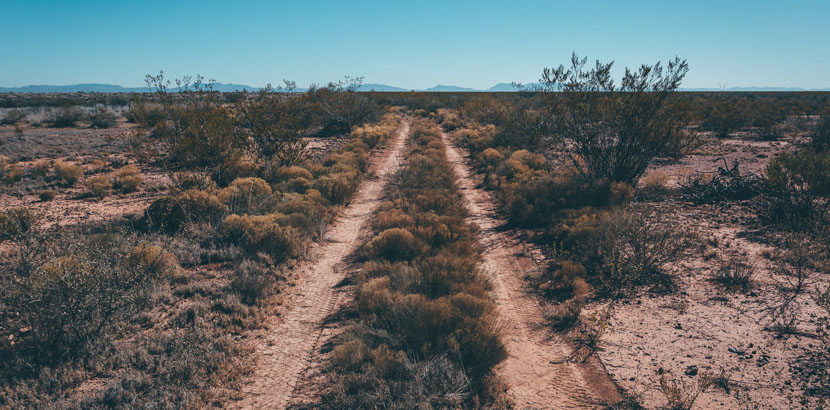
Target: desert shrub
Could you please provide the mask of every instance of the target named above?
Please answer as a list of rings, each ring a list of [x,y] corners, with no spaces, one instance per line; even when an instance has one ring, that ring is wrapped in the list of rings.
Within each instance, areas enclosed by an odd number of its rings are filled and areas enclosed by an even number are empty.
[[[374,258],[380,258],[392,261],[403,260],[411,260],[420,253],[423,246],[410,231],[399,228],[391,228],[382,232],[376,237],[369,242],[366,246],[367,257]]]
[[[194,189],[205,191],[211,190],[217,188],[216,182],[211,179],[210,176],[203,173],[186,171],[184,172],[177,172],[173,174],[173,180],[177,188],[183,191],[185,190]]]
[[[549,111],[545,116],[555,124],[556,143],[563,149],[579,173],[590,181],[603,179],[635,185],[653,158],[660,156],[676,156],[691,144],[691,136],[682,129],[680,108],[673,98],[688,70],[687,62],[678,58],[670,61],[664,66],[659,63],[652,66],[644,65],[637,70],[626,70],[619,87],[615,85],[611,73],[613,63],[603,64],[598,61],[594,68],[586,69],[587,58],[580,58],[573,53],[570,67],[546,68],[543,73],[544,93],[543,100]]]
[[[54,255],[42,254],[37,262],[20,266],[25,271],[11,291],[16,310],[31,328],[30,335],[22,347],[32,349],[17,358],[28,360],[30,364],[47,365],[83,355],[94,341],[111,330],[116,325],[142,308],[149,301],[148,293],[158,274],[158,270],[148,265],[140,266],[129,261],[131,253],[124,250],[122,237],[113,236],[104,243],[82,241],[62,245],[62,252]]]
[[[0,122],[0,124],[5,125],[15,125],[21,122],[26,118],[27,114],[22,111],[15,109],[9,110]]]
[[[709,99],[705,115],[701,125],[703,129],[713,131],[718,138],[726,138],[733,132],[738,130],[746,125],[747,120],[743,108],[744,102],[739,99],[730,97],[722,93]]]
[[[125,262],[127,267],[150,274],[155,277],[170,276],[179,269],[179,264],[175,256],[168,252],[158,245],[147,243],[141,243],[134,246],[127,252]]]
[[[164,231],[169,233],[173,233],[179,230],[185,221],[186,216],[182,207],[176,199],[171,196],[164,196],[152,202],[145,212],[145,218],[149,226],[154,229]]]
[[[143,179],[140,174],[136,173],[137,174],[122,175],[118,177],[117,184],[117,188],[121,190],[123,193],[127,193],[134,192],[138,191]]]
[[[9,184],[13,184],[20,181],[24,177],[24,172],[23,168],[19,165],[15,164],[5,166],[3,170],[3,181]]]
[[[665,195],[669,190],[667,186],[668,180],[669,179],[667,174],[660,172],[656,172],[647,175],[642,179],[640,185],[637,190],[638,197],[649,198],[658,198]]]
[[[401,228],[405,229],[414,225],[415,221],[413,217],[397,209],[390,210],[384,210],[377,213],[373,220],[373,226],[376,231],[384,231],[393,228]]]
[[[548,269],[545,274],[540,277],[539,289],[549,295],[564,299],[587,294],[591,290],[591,286],[586,283],[587,273],[586,268],[579,263],[568,260],[563,260],[558,263],[556,267]]]
[[[800,151],[795,153],[785,153],[771,161],[765,170],[762,207],[762,213],[766,220],[774,223],[778,223],[795,230],[810,227],[821,221],[826,212],[827,198],[830,194],[830,154],[807,151]]]
[[[825,152],[830,151],[830,115],[826,115],[821,119],[817,129],[812,136],[810,145],[810,149],[816,152]]]
[[[117,115],[109,109],[102,107],[98,107],[94,113],[90,115],[89,119],[93,128],[111,128],[117,126]]]
[[[51,166],[50,161],[45,159],[41,159],[35,161],[29,169],[29,171],[33,176],[42,177],[46,175],[49,170]]]
[[[84,119],[84,115],[80,108],[75,106],[64,106],[52,115],[50,121],[53,127],[60,128],[74,127],[76,123]]]
[[[226,204],[232,212],[241,213],[255,213],[262,208],[265,203],[272,196],[272,190],[270,185],[262,179],[254,177],[249,177],[245,178],[238,178],[232,181],[230,185],[219,192],[219,199]]]
[[[56,196],[57,192],[53,190],[44,190],[39,192],[38,196],[40,200],[45,202],[53,200]]]
[[[150,128],[154,127],[166,119],[166,114],[162,106],[156,103],[149,103],[142,101],[138,95],[135,95],[130,104],[126,116],[128,121],[138,124],[143,127]]]
[[[333,204],[344,204],[351,196],[356,189],[360,181],[357,177],[356,172],[344,172],[322,176],[316,179],[314,183],[314,188],[318,190]]]
[[[232,290],[238,294],[243,302],[249,305],[253,305],[262,299],[272,291],[275,282],[273,274],[266,268],[260,264],[249,259],[245,259],[235,268],[232,280],[230,285]]]
[[[299,233],[291,227],[285,227],[280,225],[277,220],[279,216],[274,214],[258,216],[240,215],[233,214],[226,217],[223,222],[223,229],[229,240],[240,242],[247,251],[253,254],[260,252],[267,254],[276,263],[283,262],[289,258],[297,256],[300,250],[300,242]]]
[[[399,124],[398,117],[391,114],[386,114],[378,123],[372,124],[366,124],[353,128],[351,132],[351,137],[359,139],[365,146],[366,150],[373,148],[387,141],[394,133],[398,128]]]
[[[449,131],[453,131],[464,126],[464,123],[458,114],[457,111],[444,108],[441,108],[436,111],[436,116],[438,121],[445,129]]]
[[[94,176],[89,178],[86,182],[87,187],[89,194],[99,199],[103,198],[109,195],[113,187],[112,181],[110,177],[102,175]]]
[[[584,303],[583,299],[575,298],[563,302],[558,304],[552,304],[545,306],[543,313],[544,317],[553,328],[561,331],[571,329],[579,323],[580,317]]]
[[[694,233],[676,225],[666,216],[653,211],[628,209],[596,212],[590,209],[583,210],[566,212],[562,225],[553,233],[563,248],[562,258],[570,257],[585,268],[587,281],[603,296],[622,296],[643,286],[670,287],[670,279],[661,269],[666,265],[681,258],[698,247]]]
[[[26,208],[13,208],[0,212],[0,240],[14,240],[29,231],[36,222],[36,218],[34,214]]]
[[[756,267],[750,258],[745,255],[733,255],[719,259],[713,280],[727,289],[732,290],[748,290],[752,284],[752,278],[755,273]]]
[[[54,162],[55,175],[65,186],[72,186],[83,176],[84,172],[83,168],[81,166],[75,165],[59,160]]]
[[[278,168],[276,172],[276,176],[282,181],[284,181],[296,178],[304,178],[310,180],[314,179],[311,173],[308,169],[298,166],[291,166],[285,167]]]

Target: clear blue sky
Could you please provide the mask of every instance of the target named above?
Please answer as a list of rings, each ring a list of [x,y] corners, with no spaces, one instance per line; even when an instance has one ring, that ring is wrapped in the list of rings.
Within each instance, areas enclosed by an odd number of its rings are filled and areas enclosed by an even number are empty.
[[[409,88],[424,88],[439,84],[486,88],[500,82],[531,82],[539,79],[542,68],[567,62],[573,50],[592,59],[615,60],[618,68],[680,56],[688,59],[691,69],[683,87],[764,86],[830,87],[830,0],[752,1],[518,1],[409,1],[131,1],[0,0],[0,87],[39,84],[109,83],[130,86],[143,85],[144,75],[164,69],[168,76],[199,73],[219,81],[260,86],[290,78],[301,86],[338,79],[345,75],[364,76],[367,83],[381,83]]]

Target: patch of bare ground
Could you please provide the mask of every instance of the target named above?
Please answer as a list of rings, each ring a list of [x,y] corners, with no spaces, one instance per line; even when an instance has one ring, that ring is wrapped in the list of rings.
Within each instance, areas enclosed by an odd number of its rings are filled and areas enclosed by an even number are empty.
[[[38,226],[45,228],[55,225],[62,226],[117,220],[128,216],[141,214],[152,201],[163,195],[166,188],[171,182],[167,173],[155,168],[141,166],[142,186],[137,192],[125,193],[116,192],[106,197],[99,199],[85,195],[86,187],[84,181],[94,175],[90,175],[71,188],[62,188],[56,192],[54,199],[46,201],[40,199],[36,190],[19,195],[6,194],[0,193],[0,209],[9,209],[23,206],[38,215]],[[113,177],[117,171],[96,173]]]
[[[397,167],[409,130],[409,122],[403,125],[387,148],[376,155],[372,160],[371,170],[373,177],[364,181],[353,199],[325,235],[325,242],[310,251],[309,258],[294,269],[293,275],[295,282],[286,292],[281,313],[268,318],[252,343],[255,349],[256,367],[248,382],[242,389],[242,400],[228,404],[232,408],[284,408],[293,401],[303,398],[296,388],[304,375],[310,374],[319,363],[318,353],[322,341],[327,339],[334,331],[325,327],[325,318],[337,309],[344,301],[337,287],[346,277],[346,258],[358,245],[358,239],[373,211],[380,202],[387,175]]]
[[[530,252],[537,254],[527,245],[522,245],[515,233],[501,229],[504,223],[496,214],[494,202],[486,192],[478,188],[472,173],[466,164],[463,152],[444,133],[443,138],[447,148],[447,158],[457,174],[462,191],[467,201],[472,221],[480,230],[484,259],[482,267],[493,286],[493,298],[498,306],[500,317],[504,327],[503,340],[510,356],[496,368],[496,372],[508,386],[508,393],[516,408],[601,408],[621,400],[617,388],[607,375],[601,363],[592,355],[583,362],[568,360],[574,351],[572,345],[562,337],[551,332],[544,322],[540,304],[526,289],[525,274],[536,269],[534,260],[524,255]]]
[[[815,327],[811,317],[821,312],[808,295],[799,296],[798,302],[801,307],[795,320],[796,328],[804,333],[782,335],[769,329],[774,325],[768,310],[780,297],[780,288],[785,281],[775,270],[769,256],[777,251],[766,233],[760,232],[754,210],[746,203],[725,203],[718,205],[693,205],[670,199],[650,205],[684,225],[694,229],[708,245],[702,255],[692,257],[667,268],[675,278],[678,291],[668,295],[642,294],[631,301],[591,303],[584,308],[588,312],[609,308],[612,312],[609,326],[601,339],[598,354],[614,381],[647,408],[659,408],[667,403],[660,386],[661,377],[691,390],[704,372],[710,372],[718,378],[717,383],[701,394],[695,402],[694,408],[785,408],[796,406],[803,387],[793,369],[796,359],[825,348],[821,341],[809,336]],[[733,160],[738,160],[742,171],[761,172],[769,160],[786,147],[787,143],[724,140],[724,144],[733,145],[735,149],[726,154],[693,155],[674,165],[654,167],[650,172],[662,172],[675,182],[690,169],[697,172],[713,172],[718,165],[712,162],[716,157],[725,156],[732,167]],[[750,289],[742,292],[730,292],[713,282],[719,258],[729,255],[742,255],[756,268]],[[816,275],[817,284],[829,282],[827,275]]]

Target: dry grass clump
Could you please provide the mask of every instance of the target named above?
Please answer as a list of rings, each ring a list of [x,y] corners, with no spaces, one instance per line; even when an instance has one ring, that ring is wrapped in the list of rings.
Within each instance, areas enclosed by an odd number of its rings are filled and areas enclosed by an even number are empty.
[[[741,290],[746,291],[750,289],[752,285],[752,279],[756,270],[756,266],[748,256],[744,255],[731,255],[719,259],[713,280],[728,290]]]
[[[114,187],[124,193],[134,192],[138,190],[143,179],[137,166],[133,165],[128,165],[123,167],[116,172],[116,179]]]
[[[2,171],[2,178],[5,183],[10,184],[14,184],[18,182],[23,178],[24,174],[24,170],[20,165],[16,164],[10,164],[0,168],[0,171]]]
[[[438,129],[427,121],[419,121],[412,128],[412,149],[406,164],[393,176],[387,189],[387,201],[381,207],[373,225],[376,235],[357,253],[364,262],[358,280],[353,309],[359,319],[349,334],[335,348],[329,358],[330,369],[335,382],[324,394],[321,404],[330,407],[363,407],[425,405],[436,407],[464,407],[477,403],[495,403],[488,389],[492,368],[507,356],[495,320],[495,306],[487,294],[487,285],[476,268],[477,246],[470,227],[464,220],[466,212],[451,169],[445,159]]]
[[[39,159],[34,162],[29,169],[29,173],[37,177],[44,177],[49,171],[51,167],[50,161],[46,159]]]
[[[97,175],[99,176],[94,176],[87,179],[86,183],[89,194],[99,199],[101,199],[109,195],[113,187],[112,179],[110,177],[102,175]]]
[[[436,111],[435,116],[438,122],[445,128],[450,131],[463,127],[464,123],[457,111],[445,108],[440,108]]]
[[[379,122],[355,127],[351,132],[352,137],[358,138],[361,142],[365,144],[366,148],[371,149],[387,141],[399,127],[399,117],[391,113],[383,116]],[[359,146],[353,146],[350,148],[362,148]]]
[[[72,186],[84,175],[84,171],[82,167],[58,159],[54,164],[55,175],[64,186]]]

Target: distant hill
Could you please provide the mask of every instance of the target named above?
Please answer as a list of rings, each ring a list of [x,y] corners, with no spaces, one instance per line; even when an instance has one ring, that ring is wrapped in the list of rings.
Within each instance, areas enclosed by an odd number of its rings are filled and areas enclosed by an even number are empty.
[[[103,84],[92,83],[90,84],[82,84],[55,86],[56,85],[31,85],[20,87],[0,87],[0,93],[8,93],[12,92],[21,93],[64,93],[87,92],[110,93],[131,93],[129,92],[141,93],[151,91],[146,87],[123,87],[119,85]],[[248,85],[233,84],[213,83],[213,89],[222,92],[230,92],[246,90],[254,91],[259,89]],[[170,90],[175,91],[175,89]]]
[[[455,86],[441,85],[437,85],[434,87],[428,88],[424,90],[419,91],[434,92],[478,92],[483,90],[477,90],[477,89],[461,87]]]
[[[365,91],[386,92],[406,92],[411,90],[398,87],[381,84],[362,84],[358,90],[359,91]]]

